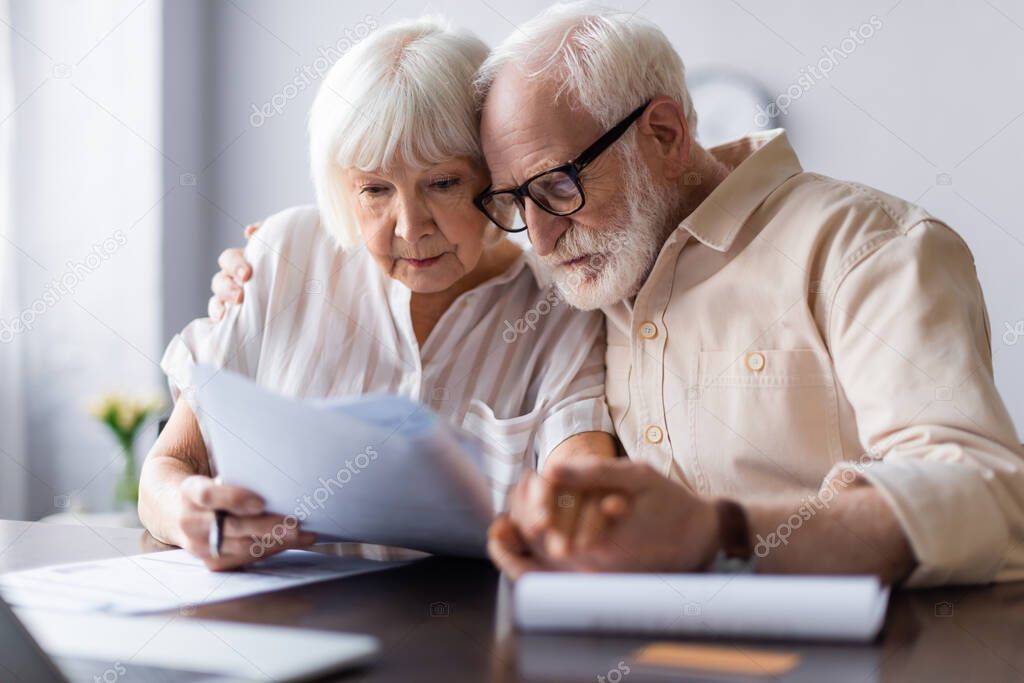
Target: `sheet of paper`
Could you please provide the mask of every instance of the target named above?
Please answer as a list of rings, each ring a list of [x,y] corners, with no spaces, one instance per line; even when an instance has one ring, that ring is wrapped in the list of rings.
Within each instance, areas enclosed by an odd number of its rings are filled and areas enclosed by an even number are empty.
[[[482,452],[474,446],[474,440],[421,405],[401,397],[377,395],[330,401],[297,401],[278,395],[236,373],[200,365],[194,371],[198,417],[218,475],[224,482],[254,490],[266,500],[269,511],[298,519],[304,529],[320,534],[326,540],[342,540],[408,548],[438,554],[485,556],[486,531],[493,516],[493,497],[482,463]]]
[[[873,576],[784,576],[697,574],[583,574],[533,572],[522,577],[515,586],[514,604],[517,625],[521,628],[551,631],[588,631],[745,636],[812,640],[867,641],[874,638],[884,621],[889,591]]]
[[[356,557],[341,557],[308,551],[289,550],[238,571],[228,572],[211,572],[196,558],[182,549],[102,560],[56,565],[19,571],[0,575],[0,594],[11,604],[23,607],[118,614],[141,614],[227,600],[396,567],[404,562],[382,562]]]
[[[375,660],[380,650],[380,642],[372,636],[301,628],[246,624],[163,615],[155,616],[123,616],[60,612],[15,607],[17,616],[44,650],[53,657],[126,664],[122,683],[146,683],[135,666],[150,666],[198,673],[188,680],[207,680],[210,674],[229,676],[230,680],[269,681],[296,680],[302,673],[309,677],[336,671],[343,665],[353,666]],[[73,680],[122,681],[122,677],[101,671],[91,678],[69,676]]]

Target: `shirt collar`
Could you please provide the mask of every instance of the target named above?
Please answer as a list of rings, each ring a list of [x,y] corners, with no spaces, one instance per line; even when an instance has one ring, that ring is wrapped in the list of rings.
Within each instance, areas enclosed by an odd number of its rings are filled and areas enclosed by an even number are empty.
[[[733,169],[719,186],[686,218],[682,221],[677,229],[686,231],[701,243],[719,252],[727,251],[742,227],[767,196],[787,180],[803,170],[783,128],[749,135],[708,149],[713,156]]]

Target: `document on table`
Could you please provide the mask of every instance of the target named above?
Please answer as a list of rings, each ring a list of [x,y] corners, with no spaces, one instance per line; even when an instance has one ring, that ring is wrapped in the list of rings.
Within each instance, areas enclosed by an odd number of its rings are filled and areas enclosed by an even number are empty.
[[[526,630],[742,636],[791,639],[864,642],[873,639],[880,630],[886,612],[889,590],[874,576],[784,576],[711,574],[588,574],[531,572],[523,576],[515,586],[514,607],[517,626]]]
[[[478,440],[420,404],[400,396],[372,395],[330,400],[295,400],[275,394],[242,375],[200,364],[193,372],[198,418],[218,475],[224,483],[245,487],[262,495],[269,511],[297,519],[305,530],[316,532],[323,540],[352,541],[414,549],[437,554],[485,557],[486,532],[494,513],[494,504],[483,461],[483,448]]]
[[[251,565],[243,570],[228,572],[211,572],[197,559],[182,549],[101,560],[55,565],[0,574],[0,592],[7,602],[22,607],[81,612],[100,612],[125,615],[149,613],[227,600],[396,567],[405,562],[381,562],[358,557],[340,557],[310,551],[288,550]]]

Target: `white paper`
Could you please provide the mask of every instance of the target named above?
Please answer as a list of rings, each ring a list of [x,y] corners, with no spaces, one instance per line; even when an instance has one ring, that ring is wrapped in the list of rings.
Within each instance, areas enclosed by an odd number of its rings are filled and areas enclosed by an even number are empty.
[[[491,490],[484,472],[480,443],[421,405],[399,396],[375,395],[337,400],[296,401],[277,395],[241,375],[201,365],[193,373],[199,418],[218,475],[223,482],[248,488],[264,497],[269,511],[298,519],[304,529],[320,534],[324,540],[352,541],[402,547],[440,554],[485,556],[486,532],[494,513]]]
[[[100,612],[115,614],[141,614],[221,601],[390,568],[404,564],[400,562],[381,562],[358,557],[341,557],[308,551],[288,550],[237,571],[212,573],[200,560],[182,549],[95,561],[72,563],[18,571],[0,575],[0,592],[8,603],[19,606],[54,610]]]
[[[813,640],[868,641],[875,637],[884,621],[889,591],[874,576],[775,576],[728,574],[584,574],[534,572],[525,575],[516,583],[514,599],[516,622],[520,628],[553,631],[582,631],[751,636]]]
[[[185,671],[264,681],[303,680],[374,660],[380,649],[379,641],[373,636],[318,630],[245,624],[169,616],[114,616],[16,608],[18,618],[47,653],[60,658],[125,663],[126,681],[141,681],[132,666],[143,665]],[[112,676],[98,673],[92,680],[113,680]]]

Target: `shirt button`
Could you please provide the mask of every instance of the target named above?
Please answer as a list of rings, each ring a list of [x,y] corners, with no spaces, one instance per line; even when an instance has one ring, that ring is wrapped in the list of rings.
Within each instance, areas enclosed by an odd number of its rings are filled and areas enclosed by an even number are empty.
[[[765,368],[766,362],[765,356],[759,352],[747,353],[745,361],[747,367],[750,371],[759,372]]]
[[[647,442],[653,444],[657,444],[661,442],[663,438],[663,431],[658,425],[649,425],[644,432],[644,437]]]
[[[644,321],[639,327],[639,333],[642,338],[647,339],[652,339],[656,337],[658,333],[657,325],[651,321]]]

